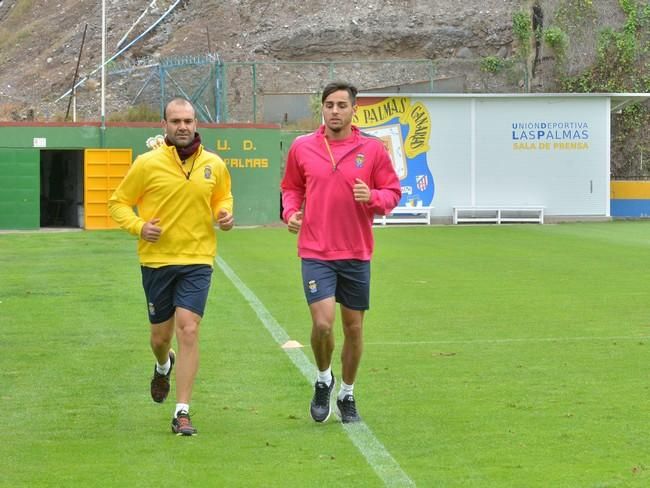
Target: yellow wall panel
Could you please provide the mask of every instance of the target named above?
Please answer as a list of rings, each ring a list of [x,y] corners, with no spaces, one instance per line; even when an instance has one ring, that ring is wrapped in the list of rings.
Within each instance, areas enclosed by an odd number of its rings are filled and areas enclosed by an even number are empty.
[[[104,177],[105,178],[87,178],[85,183],[87,190],[95,192],[102,191],[108,191],[110,187],[110,183],[108,178]]]
[[[611,181],[610,186],[610,195],[612,199],[646,200],[650,198],[650,181]]]
[[[85,149],[84,154],[84,175],[85,180],[84,189],[84,228],[89,229],[108,229],[117,228],[109,213],[107,204],[108,200],[130,167],[132,159],[132,149]]]
[[[118,177],[121,180],[129,169],[130,165],[116,164],[112,164],[107,168],[108,170],[108,176]]]

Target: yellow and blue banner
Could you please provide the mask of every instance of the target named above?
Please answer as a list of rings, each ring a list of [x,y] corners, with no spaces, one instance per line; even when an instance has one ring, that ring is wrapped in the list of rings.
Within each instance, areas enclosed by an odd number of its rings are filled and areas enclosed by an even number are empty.
[[[610,186],[610,211],[612,217],[650,217],[650,181],[611,181]]]
[[[363,132],[377,137],[383,141],[390,155],[401,184],[402,196],[399,206],[423,207],[430,206],[435,192],[435,183],[428,164],[427,157],[431,132],[431,118],[427,107],[421,102],[412,103],[408,97],[388,97],[384,98],[362,98],[358,100],[358,107],[354,122]]]

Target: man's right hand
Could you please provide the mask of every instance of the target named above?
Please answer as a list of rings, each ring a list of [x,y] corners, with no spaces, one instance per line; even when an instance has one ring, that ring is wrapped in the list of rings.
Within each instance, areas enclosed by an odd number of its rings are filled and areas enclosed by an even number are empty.
[[[301,211],[297,211],[289,218],[288,223],[288,228],[289,232],[296,234],[298,233],[300,229],[302,224],[303,212]]]
[[[158,222],[160,222],[160,219],[154,218],[144,224],[141,231],[141,236],[145,241],[154,243],[158,241],[162,233],[162,228],[157,226]]]

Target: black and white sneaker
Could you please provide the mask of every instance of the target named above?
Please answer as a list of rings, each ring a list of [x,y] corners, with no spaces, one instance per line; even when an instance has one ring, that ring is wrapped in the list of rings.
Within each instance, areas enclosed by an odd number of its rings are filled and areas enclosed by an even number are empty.
[[[326,383],[317,381],[314,387],[314,395],[311,402],[310,411],[312,418],[317,422],[324,422],[329,418],[331,411],[330,400],[330,396],[335,384],[335,378],[332,373],[332,379],[329,387]]]
[[[353,395],[346,395],[342,400],[337,398],[337,406],[339,410],[340,416],[342,423],[352,423],[361,421],[361,418],[357,412],[356,403]]]

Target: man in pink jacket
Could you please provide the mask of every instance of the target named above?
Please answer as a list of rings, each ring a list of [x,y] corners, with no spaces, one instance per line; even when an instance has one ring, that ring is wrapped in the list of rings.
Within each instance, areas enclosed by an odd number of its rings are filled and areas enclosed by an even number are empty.
[[[289,151],[284,178],[281,183],[284,220],[290,232],[298,234],[298,254],[302,261],[303,287],[312,318],[311,344],[318,370],[310,411],[315,422],[325,422],[331,414],[330,396],[336,382],[331,367],[334,344],[333,326],[338,302],[340,307],[344,339],[341,356],[342,364],[342,379],[337,401],[342,423],[360,421],[354,395],[354,384],[363,349],[362,327],[365,311],[369,309],[370,265],[374,244],[372,225],[374,214],[386,215],[395,207],[401,198],[400,184],[386,149],[379,139],[363,134],[352,122],[356,109],[356,88],[348,83],[336,82],[326,85],[322,95],[322,112],[324,124],[313,133],[296,138]]]

